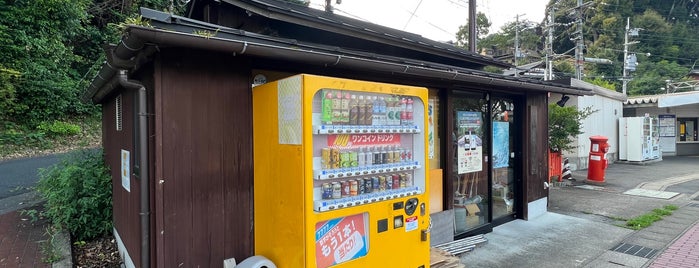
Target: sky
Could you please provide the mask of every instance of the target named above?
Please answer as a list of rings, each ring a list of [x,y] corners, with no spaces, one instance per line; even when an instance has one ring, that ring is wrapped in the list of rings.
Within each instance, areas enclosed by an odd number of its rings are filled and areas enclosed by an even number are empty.
[[[336,14],[350,17],[421,35],[427,38],[437,41],[454,41],[459,26],[467,24],[468,18],[468,0],[342,0],[341,4],[337,4],[333,1],[333,6]],[[537,23],[543,21],[547,0],[477,0],[477,11],[485,14],[492,24],[489,33],[496,33],[505,23],[516,21],[515,17],[519,14],[521,20],[529,20]],[[324,9],[325,0],[311,0],[310,7]]]

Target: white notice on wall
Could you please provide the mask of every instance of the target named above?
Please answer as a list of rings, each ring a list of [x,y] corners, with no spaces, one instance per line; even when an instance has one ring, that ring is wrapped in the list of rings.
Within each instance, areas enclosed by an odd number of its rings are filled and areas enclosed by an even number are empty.
[[[128,191],[129,193],[130,191],[130,152],[125,150],[121,150],[121,169],[122,187]]]

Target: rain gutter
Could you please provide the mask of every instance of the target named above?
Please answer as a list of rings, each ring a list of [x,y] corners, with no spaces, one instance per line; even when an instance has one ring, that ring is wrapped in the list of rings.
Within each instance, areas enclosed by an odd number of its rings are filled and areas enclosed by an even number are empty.
[[[137,112],[138,118],[137,122],[138,132],[138,152],[136,152],[139,156],[139,168],[138,175],[140,182],[140,210],[141,248],[141,267],[148,268],[150,264],[150,216],[149,181],[148,176],[149,172],[148,163],[148,125],[147,102],[147,94],[145,86],[139,81],[129,79],[127,70],[120,70],[118,74],[118,81],[121,86],[127,89],[137,90]]]
[[[560,93],[572,95],[592,95],[593,91],[582,89],[562,86],[558,84],[544,82],[543,84],[529,82],[522,80],[510,80],[489,75],[481,75],[472,73],[465,69],[444,69],[371,59],[310,49],[306,49],[298,44],[275,43],[268,41],[245,40],[214,37],[204,37],[194,34],[169,31],[159,29],[136,26],[131,26],[118,45],[112,50],[111,54],[114,62],[105,64],[83,97],[87,99],[91,98],[94,103],[98,103],[114,89],[115,84],[110,82],[117,70],[112,64],[117,61],[133,61],[138,51],[148,44],[157,44],[161,46],[169,46],[208,50],[237,55],[248,55],[257,57],[297,62],[328,67],[338,67],[379,72],[402,73],[427,78],[435,78],[508,88]]]

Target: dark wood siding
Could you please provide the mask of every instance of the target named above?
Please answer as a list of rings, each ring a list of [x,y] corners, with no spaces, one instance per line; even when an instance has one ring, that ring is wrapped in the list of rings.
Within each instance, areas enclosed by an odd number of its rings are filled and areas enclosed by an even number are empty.
[[[132,90],[118,90],[117,94],[106,98],[102,110],[103,122],[102,126],[103,132],[103,143],[105,159],[110,168],[110,172],[112,177],[113,205],[113,210],[114,226],[122,240],[131,258],[136,264],[140,263],[140,223],[139,219],[140,201],[140,194],[139,181],[136,177],[132,175],[130,181],[130,192],[126,190],[122,187],[121,166],[121,161],[120,157],[122,149],[129,151],[131,155],[131,169],[132,173],[135,154],[133,129],[134,117],[134,101],[135,92]],[[122,112],[122,130],[117,132],[116,125],[116,98],[121,94]]]
[[[547,182],[548,144],[548,120],[547,97],[545,94],[535,93],[527,94],[525,121],[525,129],[524,133],[525,137],[524,152],[524,168],[523,172],[524,176],[524,197],[525,203],[523,207],[523,213],[525,220],[528,213],[526,204],[531,202],[548,196],[548,190],[543,188],[545,180]]]
[[[159,267],[220,267],[224,259],[235,257],[239,261],[253,254],[252,211],[252,110],[249,68],[242,66],[240,57],[207,54],[203,52],[170,50],[164,49],[160,55],[155,73],[156,89],[156,150],[156,178],[160,182],[156,189],[156,204],[163,206],[157,208],[157,221]]]

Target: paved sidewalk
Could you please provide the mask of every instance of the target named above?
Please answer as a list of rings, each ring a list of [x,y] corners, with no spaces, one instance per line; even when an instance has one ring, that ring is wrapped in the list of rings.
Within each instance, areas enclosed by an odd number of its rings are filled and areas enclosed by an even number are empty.
[[[25,267],[51,267],[51,265],[42,262],[41,242],[47,240],[46,229],[48,226],[47,220],[40,220],[32,223],[28,216],[23,215],[18,211],[12,211],[0,215],[0,268]]]
[[[649,267],[652,268],[682,268],[699,267],[699,223],[695,223],[691,228],[676,240],[656,259],[653,262]]]
[[[641,166],[615,164],[608,169],[606,186],[579,185],[586,175],[584,171],[573,172],[574,181],[552,187],[549,193],[549,212],[527,221],[517,220],[495,227],[492,232],[484,235],[489,241],[472,251],[461,255],[462,262],[468,267],[481,267],[514,268],[527,267],[548,268],[571,267],[610,268],[626,267],[639,268],[671,267],[676,268],[699,267],[699,175],[698,157],[670,157],[662,162]],[[622,227],[628,220],[669,205],[678,206],[677,210],[646,228],[636,231]],[[670,198],[652,197],[648,195],[634,195],[627,193],[632,189],[653,190],[665,193],[675,192]]]

